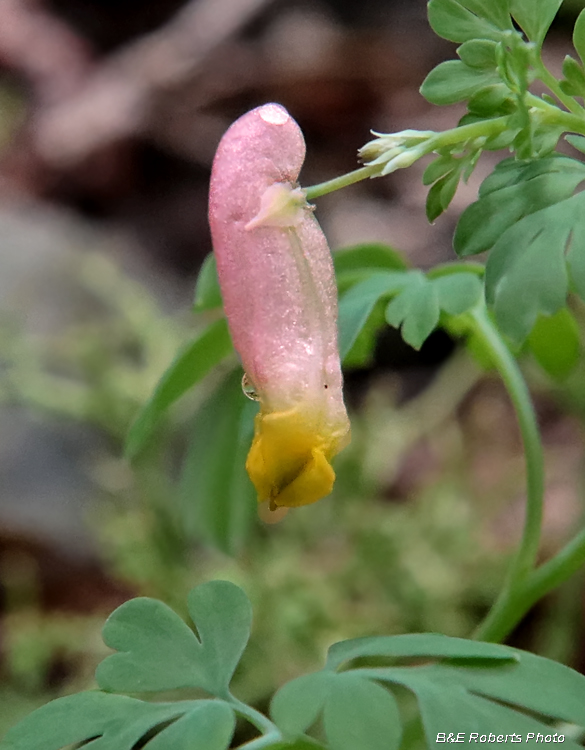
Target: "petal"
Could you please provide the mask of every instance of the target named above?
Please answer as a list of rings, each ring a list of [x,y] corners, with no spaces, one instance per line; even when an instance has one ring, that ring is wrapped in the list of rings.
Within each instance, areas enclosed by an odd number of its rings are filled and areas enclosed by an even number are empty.
[[[342,397],[342,381],[337,342],[337,296],[331,255],[322,231],[296,184],[306,151],[299,127],[282,106],[270,103],[249,112],[234,123],[222,138],[214,161],[210,190],[210,223],[224,305],[234,345],[262,406],[247,467],[262,500],[271,499],[276,505],[302,505],[330,492],[334,477],[332,468],[323,466],[340,447],[350,428]]]
[[[326,421],[314,413],[307,413],[301,406],[284,412],[260,413],[256,419],[255,437],[245,466],[257,490],[259,502],[270,501],[271,506],[297,507],[315,502],[331,492],[336,475],[328,462],[348,441],[348,432],[345,425],[336,433],[332,433]]]

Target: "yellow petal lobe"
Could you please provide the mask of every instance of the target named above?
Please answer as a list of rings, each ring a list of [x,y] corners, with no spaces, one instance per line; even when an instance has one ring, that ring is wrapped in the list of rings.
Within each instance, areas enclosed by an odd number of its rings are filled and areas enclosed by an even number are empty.
[[[286,411],[265,413],[261,412],[256,418],[254,439],[246,463],[248,473],[257,490],[259,502],[269,501],[271,507],[297,507],[313,503],[331,492],[336,476],[328,460],[342,448],[342,439],[346,437],[346,430],[337,434],[326,429],[326,425],[314,414],[308,414],[297,407]]]

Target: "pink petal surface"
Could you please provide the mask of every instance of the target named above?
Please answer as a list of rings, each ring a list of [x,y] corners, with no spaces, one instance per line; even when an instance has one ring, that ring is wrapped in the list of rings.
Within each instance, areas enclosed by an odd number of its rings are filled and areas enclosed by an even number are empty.
[[[348,432],[348,422],[342,398],[342,382],[337,342],[337,297],[332,261],[325,237],[310,208],[305,204],[274,219],[263,217],[273,195],[279,200],[282,193],[298,196],[296,183],[306,153],[301,129],[282,106],[268,104],[246,113],[230,127],[220,142],[213,166],[210,190],[209,218],[225,310],[233,340],[247,374],[261,400],[261,415],[292,410],[304,412],[307,429],[328,433],[337,446],[327,451],[331,454],[340,449],[337,445]]]

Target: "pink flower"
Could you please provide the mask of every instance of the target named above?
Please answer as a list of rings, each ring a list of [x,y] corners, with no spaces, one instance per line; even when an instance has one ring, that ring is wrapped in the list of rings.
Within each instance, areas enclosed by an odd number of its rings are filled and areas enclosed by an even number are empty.
[[[211,179],[209,217],[225,311],[235,347],[261,404],[255,425],[255,436],[245,465],[257,490],[259,502],[268,501],[271,511],[279,506],[292,507],[313,503],[331,491],[335,476],[329,460],[349,442],[349,423],[342,396],[342,380],[337,342],[337,297],[332,261],[326,239],[296,181],[306,153],[302,131],[284,108],[276,104],[268,104],[252,110],[233,123],[220,142],[214,161]]]

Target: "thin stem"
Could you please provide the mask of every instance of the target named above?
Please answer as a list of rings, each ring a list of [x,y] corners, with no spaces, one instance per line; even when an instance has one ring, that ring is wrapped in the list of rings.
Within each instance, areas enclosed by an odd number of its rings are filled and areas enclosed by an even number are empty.
[[[254,739],[241,746],[241,750],[260,750],[264,748],[272,747],[276,743],[281,741],[282,737],[280,733],[268,733]]]
[[[501,117],[488,119],[466,125],[456,127],[437,134],[429,139],[428,143],[425,146],[425,152],[430,153],[441,148],[448,146],[456,145],[477,138],[494,136],[502,132],[507,128],[510,116],[503,116]]]
[[[564,93],[560,87],[559,82],[548,70],[539,56],[535,62],[535,69],[540,79],[566,108],[575,115],[583,116],[585,113],[585,109],[571,96]]]
[[[581,134],[585,134],[585,109],[579,114],[575,114],[562,110],[557,106],[550,103],[531,93],[525,95],[527,103],[532,107],[538,109],[545,113],[545,121],[549,124],[555,124],[559,125],[567,132],[573,132]]]
[[[585,528],[553,558],[532,572],[525,581],[520,583],[513,592],[513,597],[500,598],[476,634],[476,638],[484,640],[500,640],[518,623],[527,611],[541,598],[567,580],[585,564]]]
[[[343,188],[373,176],[379,171],[379,166],[366,166],[324,182],[304,189],[307,201],[310,201],[318,197]]]
[[[507,635],[516,622],[520,603],[516,598],[522,584],[533,569],[536,561],[539,546],[543,504],[544,479],[543,451],[536,417],[527,387],[516,361],[490,319],[484,306],[470,313],[474,332],[486,347],[507,389],[517,415],[525,453],[527,486],[527,501],[523,535],[503,589],[486,619],[477,630],[475,637],[482,640],[499,641]]]
[[[263,714],[235,697],[229,692],[227,698],[237,713],[247,719],[265,736],[270,736],[272,742],[282,740],[282,735],[278,727]],[[256,738],[253,742],[263,739],[263,738]],[[261,747],[264,745],[256,745],[253,747]]]
[[[569,578],[585,564],[585,528],[572,540],[554,557],[542,565],[533,572],[526,583],[524,589],[524,594],[531,604],[535,602]]]

